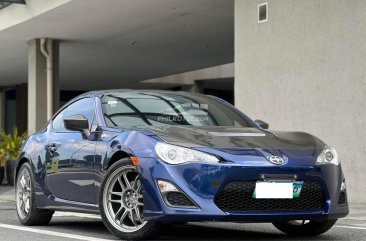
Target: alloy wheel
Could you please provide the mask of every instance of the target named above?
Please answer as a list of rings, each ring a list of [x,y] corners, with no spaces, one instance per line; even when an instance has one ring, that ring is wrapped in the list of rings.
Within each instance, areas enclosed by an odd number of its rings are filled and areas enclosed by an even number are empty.
[[[142,228],[147,223],[143,219],[143,198],[140,180],[136,168],[132,166],[126,166],[118,169],[112,173],[107,181],[103,195],[103,205],[107,218],[114,227],[123,232],[134,232]]]
[[[25,218],[29,213],[31,208],[31,197],[32,193],[31,186],[31,178],[29,173],[25,168],[20,174],[16,185],[16,200],[17,208],[18,212],[21,217],[21,218]]]

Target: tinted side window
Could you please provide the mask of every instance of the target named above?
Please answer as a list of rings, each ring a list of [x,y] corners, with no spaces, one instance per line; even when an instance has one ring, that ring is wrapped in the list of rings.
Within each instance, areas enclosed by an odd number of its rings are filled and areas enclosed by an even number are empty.
[[[86,98],[77,101],[68,106],[66,113],[64,117],[68,117],[76,115],[82,115],[88,119],[89,126],[89,130],[92,125],[94,118],[95,111],[94,98]]]
[[[52,128],[57,132],[65,132],[66,130],[64,126],[64,124],[63,119],[67,111],[67,108],[66,108],[58,114],[53,120],[52,124]]]

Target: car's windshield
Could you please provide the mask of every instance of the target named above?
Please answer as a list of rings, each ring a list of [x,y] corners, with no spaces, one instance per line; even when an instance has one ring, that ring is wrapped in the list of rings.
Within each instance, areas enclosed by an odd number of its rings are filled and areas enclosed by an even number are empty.
[[[154,125],[152,126],[171,125],[210,126],[223,126],[246,127],[252,127],[253,125],[236,111],[212,97],[201,95],[178,94],[162,92],[163,93],[146,92],[118,93],[104,95],[102,101],[102,107],[105,119],[108,126],[119,126],[125,128],[135,126]]]

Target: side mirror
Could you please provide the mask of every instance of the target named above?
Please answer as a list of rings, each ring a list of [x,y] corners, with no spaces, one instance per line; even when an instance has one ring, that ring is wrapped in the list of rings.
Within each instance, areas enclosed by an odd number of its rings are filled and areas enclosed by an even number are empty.
[[[89,129],[88,119],[86,118],[82,115],[72,115],[74,116],[67,117],[63,119],[65,128],[68,130],[74,131],[78,131],[82,132],[87,138],[90,134]]]
[[[256,123],[263,129],[268,129],[269,128],[269,124],[261,120],[255,120]]]

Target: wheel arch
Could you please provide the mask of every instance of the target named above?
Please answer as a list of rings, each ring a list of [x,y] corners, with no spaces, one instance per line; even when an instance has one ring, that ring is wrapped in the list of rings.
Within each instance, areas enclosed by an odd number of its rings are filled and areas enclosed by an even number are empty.
[[[24,154],[20,156],[17,162],[16,168],[15,171],[15,180],[17,180],[17,178],[19,171],[21,167],[24,163],[29,163],[31,166],[31,163],[30,158],[26,155]]]
[[[128,146],[123,145],[120,143],[116,144],[112,146],[107,153],[105,161],[103,164],[103,167],[104,171],[107,171],[114,163],[123,158],[128,158],[130,159],[135,156],[132,150],[127,147]],[[132,162],[131,160],[131,164],[133,164]]]
[[[106,170],[110,168],[110,166],[111,166],[119,160],[123,158],[131,158],[131,154],[127,153],[128,152],[121,150],[117,150],[119,151],[114,152],[109,159],[109,160],[106,166]]]

